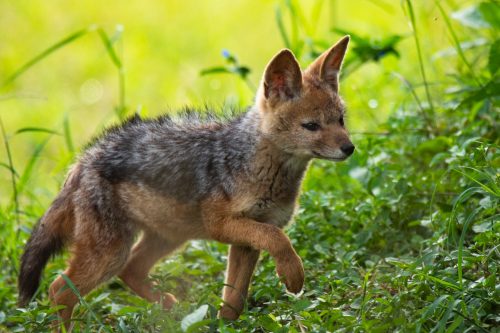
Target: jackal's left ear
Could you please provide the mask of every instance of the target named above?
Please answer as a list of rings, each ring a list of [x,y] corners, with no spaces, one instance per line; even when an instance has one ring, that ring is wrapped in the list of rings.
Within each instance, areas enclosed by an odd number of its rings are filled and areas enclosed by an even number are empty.
[[[350,38],[349,36],[345,36],[332,47],[317,58],[306,70],[306,72],[329,84],[335,92],[338,92],[339,85],[338,81],[338,77]]]
[[[275,56],[266,67],[262,83],[263,94],[266,99],[277,98],[281,100],[286,100],[295,97],[299,94],[302,87],[302,76],[299,64],[291,51],[287,49],[284,49]]]

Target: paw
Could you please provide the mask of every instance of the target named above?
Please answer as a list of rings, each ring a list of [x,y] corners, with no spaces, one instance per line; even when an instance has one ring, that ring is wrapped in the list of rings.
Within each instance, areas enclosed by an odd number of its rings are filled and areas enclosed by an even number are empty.
[[[236,309],[226,304],[224,304],[221,308],[218,314],[218,317],[221,318],[229,320],[235,320],[239,318],[240,314]]]
[[[178,302],[174,295],[173,295],[169,293],[164,293],[160,296],[160,300],[159,301],[162,305],[163,309],[168,310],[169,310]]]
[[[295,253],[292,253],[276,261],[277,263],[276,270],[279,277],[283,280],[288,291],[292,293],[297,294],[302,290],[304,282],[304,271],[302,262],[299,256]]]

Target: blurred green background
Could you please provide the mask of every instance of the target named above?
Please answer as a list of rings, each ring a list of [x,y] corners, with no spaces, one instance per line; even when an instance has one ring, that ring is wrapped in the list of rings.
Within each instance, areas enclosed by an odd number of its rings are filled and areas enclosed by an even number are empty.
[[[251,105],[254,92],[252,88],[258,85],[263,69],[272,56],[285,46],[277,21],[279,15],[291,44],[303,66],[309,64],[312,58],[337,41],[344,34],[335,29],[345,30],[372,45],[379,45],[392,36],[402,36],[397,49],[403,51],[399,58],[389,53],[377,61],[363,59],[351,50],[360,44],[354,39],[347,57],[358,61],[341,82],[341,92],[348,105],[349,127],[354,132],[369,131],[385,119],[386,115],[412,97],[397,74],[417,83],[421,81],[417,58],[408,18],[400,1],[377,0],[341,1],[178,1],[83,1],[79,2],[57,1],[4,1],[0,2],[2,41],[0,45],[0,83],[26,62],[71,34],[95,24],[102,28],[110,38],[116,37],[113,46],[124,65],[125,103],[128,115],[138,110],[142,115],[152,116],[187,106],[208,106],[217,108],[224,105],[244,107]],[[104,127],[119,120],[113,109],[119,104],[118,72],[97,32],[93,31],[65,45],[37,63],[11,83],[0,87],[0,114],[12,151],[13,164],[20,175],[28,164],[34,170],[25,181],[25,187],[35,191],[34,196],[45,202],[56,193],[64,177],[67,164],[87,141]],[[414,3],[427,73],[430,81],[444,79],[448,62],[455,61],[455,57],[433,57],[437,52],[449,48],[451,44],[442,19],[433,1],[419,1]],[[201,70],[226,64],[222,50],[228,50],[243,65],[251,69],[247,84],[236,75],[221,74],[201,76]],[[2,206],[10,201],[10,171],[4,167],[0,172],[0,193]],[[53,136],[43,132],[26,132],[13,136],[16,131],[27,127],[41,127],[58,132]],[[445,1],[446,7],[464,6],[468,1]],[[0,161],[7,163],[6,149],[0,149]],[[297,41],[311,43],[300,47]],[[42,182],[44,186],[30,186]],[[37,161],[31,166],[34,155]],[[417,86],[417,93],[424,92]]]
[[[299,298],[286,293],[275,273],[275,264],[264,252],[244,315],[231,324],[217,319],[227,246],[216,242],[194,242],[158,266],[151,276],[159,290],[173,291],[181,302],[167,315],[158,304],[150,304],[132,294],[116,279],[96,290],[77,308],[75,324],[84,332],[180,332],[185,319],[195,315],[198,321],[188,331],[219,332],[499,332],[500,202],[499,106],[500,96],[500,2],[496,0],[398,0],[148,1],[52,1],[0,0],[0,255],[7,264],[0,266],[0,331],[48,332],[56,308],[51,307],[47,296],[48,284],[64,268],[65,254],[48,264],[37,298],[25,309],[18,309],[16,280],[22,249],[34,226],[62,185],[68,168],[91,137],[135,112],[150,117],[187,107],[243,110],[250,105],[266,64],[281,48],[290,47],[304,67],[347,33],[352,38],[342,72],[340,91],[348,106],[348,124],[357,153],[343,163],[314,161],[308,172],[296,221],[286,231],[302,259],[307,273],[305,291]]]

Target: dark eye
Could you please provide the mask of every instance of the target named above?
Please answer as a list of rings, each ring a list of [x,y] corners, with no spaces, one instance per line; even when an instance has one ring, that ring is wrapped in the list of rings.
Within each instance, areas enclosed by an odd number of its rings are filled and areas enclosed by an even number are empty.
[[[342,127],[344,126],[344,118],[342,117],[340,117],[339,122]]]
[[[316,131],[320,129],[320,125],[318,123],[310,122],[308,123],[306,123],[302,124],[302,127],[310,131]]]

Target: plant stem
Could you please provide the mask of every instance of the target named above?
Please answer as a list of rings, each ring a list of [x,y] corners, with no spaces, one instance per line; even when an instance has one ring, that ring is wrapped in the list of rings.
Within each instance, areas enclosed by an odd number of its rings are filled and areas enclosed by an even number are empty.
[[[412,26],[413,34],[415,40],[419,62],[419,65],[424,84],[426,95],[428,101],[430,114],[430,118],[426,111],[425,113],[426,119],[431,127],[432,129],[432,117],[435,112],[431,96],[427,79],[423,62],[422,54],[421,50],[420,41],[418,35],[417,27],[416,22],[415,15],[411,0],[405,0],[408,8],[410,20]]]
[[[470,64],[466,58],[454,29],[452,28],[451,23],[443,8],[439,2],[438,0],[435,0],[435,4],[436,4],[439,10],[450,33],[455,44],[455,48],[456,48],[458,54],[469,71],[471,76],[476,82],[479,86],[482,86],[481,82],[480,82]]]
[[[15,213],[17,225],[18,228],[20,223],[19,216],[19,204],[17,188],[16,179],[15,180],[16,175],[14,169],[15,171],[13,164],[12,156],[6,133],[2,119],[0,118],[0,129],[1,129],[5,147],[8,159],[11,177],[11,181],[13,192],[13,197],[15,209]]]
[[[93,30],[93,26],[78,31],[72,34],[53,45],[48,48],[30,60],[22,66],[11,75],[2,83],[1,87],[5,87],[12,82],[18,77],[25,72],[31,67],[55,51],[59,49],[69,43],[81,37],[89,32]]]

